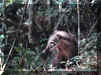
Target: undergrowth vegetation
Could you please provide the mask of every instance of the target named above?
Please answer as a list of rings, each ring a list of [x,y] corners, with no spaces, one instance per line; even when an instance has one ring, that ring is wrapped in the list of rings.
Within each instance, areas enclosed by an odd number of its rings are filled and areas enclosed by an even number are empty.
[[[78,11],[77,6],[77,2],[71,0],[72,3],[68,2],[68,0],[60,0],[60,5],[58,1],[56,3],[52,0],[52,2],[49,0],[51,4],[49,5],[48,6],[47,1],[43,0],[36,1],[36,4],[33,0],[32,4],[26,4],[20,3],[15,0],[15,2],[10,4],[5,2],[5,3],[4,7],[0,7],[0,55],[0,74],[7,75],[21,75],[19,74],[24,75],[33,74],[35,71],[35,75],[39,72],[39,75],[49,75],[52,73],[49,72],[54,71],[52,74],[54,75],[66,75],[67,73],[63,72],[60,73],[59,71],[69,71],[67,72],[75,71],[79,72],[80,71],[92,71],[97,72],[98,70],[100,74],[100,72],[101,64],[100,66],[101,60],[101,49],[100,51],[101,45],[101,32],[100,32],[101,29],[100,24],[101,14],[99,13],[101,9],[101,5],[98,7],[91,5],[89,0],[88,1],[82,0],[83,1],[80,0],[80,7]],[[80,47],[78,50],[78,55],[69,60],[60,62],[61,63],[65,63],[66,69],[57,68],[55,67],[51,67],[50,60],[51,62],[51,58],[48,59],[48,64],[45,64],[45,62],[40,56],[44,48],[46,47],[48,39],[52,32],[57,28],[57,29],[61,29],[65,31],[73,33],[78,39],[78,15],[77,11],[81,12],[80,13],[80,36],[80,40],[77,40],[77,42],[80,42]],[[97,26],[100,30],[98,32],[97,28]],[[78,74],[74,72],[74,74],[72,75],[74,75]],[[61,7],[61,2],[62,4],[62,10]]]

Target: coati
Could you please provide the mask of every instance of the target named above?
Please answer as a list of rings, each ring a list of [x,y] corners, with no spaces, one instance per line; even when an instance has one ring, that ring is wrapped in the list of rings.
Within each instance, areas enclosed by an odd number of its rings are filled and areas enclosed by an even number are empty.
[[[64,64],[60,64],[61,61],[67,61],[67,60],[72,58],[72,57],[76,56],[78,52],[77,49],[77,44],[75,36],[71,33],[68,33],[64,31],[59,30],[55,30],[57,31],[54,31],[52,35],[50,36],[46,47],[43,51],[42,53],[42,57],[46,60],[47,60],[47,57],[51,57],[51,62],[52,66],[59,68],[65,68],[65,65]]]

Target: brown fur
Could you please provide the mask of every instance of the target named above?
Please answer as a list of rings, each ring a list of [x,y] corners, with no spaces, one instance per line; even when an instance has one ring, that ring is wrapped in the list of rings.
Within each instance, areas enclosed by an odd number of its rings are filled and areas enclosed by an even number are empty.
[[[52,58],[51,63],[53,66],[57,66],[59,62],[60,64],[61,61],[65,61],[72,58],[72,57],[77,55],[76,42],[76,40],[73,34],[64,32],[65,31],[57,31],[53,33],[50,37],[48,41],[48,45],[47,46],[44,50],[43,52],[47,54],[46,55],[45,57],[47,57],[47,55],[49,56],[53,55],[52,56],[51,60]],[[55,42],[56,44],[52,46],[54,47],[51,47],[52,43],[54,44],[54,41],[57,41]],[[56,51],[56,53],[51,53],[54,51]]]

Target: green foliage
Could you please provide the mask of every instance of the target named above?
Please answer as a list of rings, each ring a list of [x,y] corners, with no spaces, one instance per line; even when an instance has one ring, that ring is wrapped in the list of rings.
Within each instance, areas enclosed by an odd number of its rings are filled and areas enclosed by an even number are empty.
[[[0,48],[4,47],[3,41],[5,38],[6,37],[2,34],[1,36],[0,34]]]
[[[5,46],[5,42],[7,42],[7,48],[4,49],[9,51],[8,52],[9,54],[10,49],[8,49],[12,47],[12,39],[17,39],[16,41],[16,45],[14,45],[13,51],[10,56],[10,58],[7,64],[6,70],[11,70],[7,72],[7,73],[13,70],[15,70],[23,73],[23,70],[29,70],[35,72],[35,71],[39,71],[44,68],[49,68],[50,64],[50,60],[54,57],[50,56],[48,59],[48,64],[44,64],[44,62],[41,58],[40,55],[42,51],[45,47],[47,43],[48,39],[47,37],[43,38],[41,38],[40,39],[41,35],[40,33],[38,37],[39,39],[33,41],[35,42],[39,41],[39,43],[37,44],[29,44],[29,40],[27,37],[27,39],[25,38],[28,34],[30,30],[27,31],[28,26],[27,25],[23,25],[24,23],[21,25],[17,24],[17,27],[15,23],[13,26],[13,23],[7,22],[9,23],[4,23],[8,26],[8,30],[6,31],[13,30],[14,30],[15,33],[13,33],[7,34],[7,37],[5,38],[4,34],[0,35],[0,48],[6,47]],[[84,7],[86,6],[81,5],[80,8],[80,18],[81,26],[80,24],[81,34],[83,36],[79,36],[81,37],[80,44],[80,50],[78,51],[79,55],[74,57],[69,61],[68,59],[67,62],[63,61],[59,63],[66,63],[66,66],[70,66],[70,68],[74,69],[77,71],[87,71],[96,70],[96,66],[97,64],[96,59],[97,53],[96,55],[97,50],[96,52],[97,36],[96,38],[97,34],[94,29],[93,33],[91,33],[91,36],[87,37],[88,33],[90,29],[94,23],[96,18],[95,17],[95,16],[91,10],[91,9]],[[33,20],[33,21],[37,19],[34,16],[53,17],[52,19],[56,20],[54,21],[52,21],[53,26],[57,26],[55,25],[58,24],[58,19],[62,20],[61,21],[60,25],[62,24],[68,26],[64,29],[69,31],[69,30],[75,34],[77,33],[77,20],[78,14],[77,16],[76,0],[72,0],[72,1],[73,2],[69,3],[71,10],[65,14],[63,13],[65,12],[58,12],[58,10],[57,6],[53,6],[44,10],[44,12],[42,8],[41,8],[41,4],[40,6],[36,6],[38,7],[38,11],[33,9],[35,14],[34,13]],[[45,25],[42,24],[43,30],[48,29],[50,29],[46,31],[52,32],[53,30],[54,29],[50,27],[52,26],[51,24],[49,28],[49,26]],[[36,35],[38,31],[36,24],[33,24],[32,30],[34,31],[34,32]],[[17,3],[21,3],[24,1],[22,0],[13,0],[14,1]],[[58,4],[60,4],[66,0],[58,0],[57,3]],[[101,40],[99,37],[98,46],[101,47]],[[60,19],[62,14],[64,14],[64,18]],[[12,0],[8,0],[8,4],[12,2]],[[58,75],[58,71],[56,74],[54,71],[53,75]],[[45,36],[49,36],[51,34],[45,34]],[[54,52],[53,50],[53,54],[56,54],[55,50]],[[36,36],[32,33],[30,34],[34,35],[33,38]],[[63,73],[61,73],[61,75],[66,75]],[[74,64],[74,63],[76,63],[76,67]],[[42,5],[43,8],[45,6],[43,5]],[[3,11],[1,8],[0,11]],[[37,31],[35,31],[33,30],[37,30]],[[72,66],[69,65],[71,65],[72,63]],[[1,4],[0,6],[2,6]],[[13,73],[12,71],[11,73]],[[43,21],[42,22],[43,24]],[[14,28],[16,29],[13,29]],[[17,29],[18,28],[20,29]],[[17,32],[18,31],[20,32]],[[5,59],[6,61],[6,58]]]

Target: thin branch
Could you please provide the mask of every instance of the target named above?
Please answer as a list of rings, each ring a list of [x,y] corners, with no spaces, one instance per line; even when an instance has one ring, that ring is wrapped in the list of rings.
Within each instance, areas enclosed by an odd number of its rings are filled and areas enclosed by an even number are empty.
[[[18,26],[18,23],[14,23],[12,20],[5,18],[1,17],[3,18],[0,18],[0,22],[4,22],[6,25],[6,23],[10,23],[14,25],[14,26]]]
[[[78,0],[77,1],[77,8],[78,20],[78,51],[80,47],[80,9],[79,5],[80,1]]]
[[[97,25],[97,20],[93,25],[89,31],[88,36],[89,37],[93,31],[96,25]]]
[[[22,13],[21,18],[18,29],[20,29],[20,28],[22,25],[24,17],[24,13],[25,14],[28,3],[29,0],[27,0],[24,7],[24,11],[22,12],[23,14]]]
[[[61,22],[66,13],[69,12],[70,12],[71,8],[67,9],[64,9],[67,11],[63,14],[62,14],[60,18],[59,18],[57,23],[55,27],[54,26],[54,30],[58,30],[56,29],[60,26],[59,25]],[[71,13],[69,13],[69,14],[70,14]]]
[[[4,65],[3,66],[2,70],[4,73],[4,71],[9,59],[14,47],[16,40],[16,38],[13,42],[13,43],[8,56],[6,60]]]

